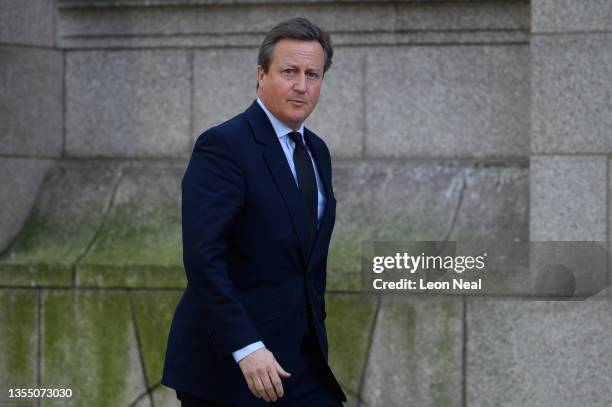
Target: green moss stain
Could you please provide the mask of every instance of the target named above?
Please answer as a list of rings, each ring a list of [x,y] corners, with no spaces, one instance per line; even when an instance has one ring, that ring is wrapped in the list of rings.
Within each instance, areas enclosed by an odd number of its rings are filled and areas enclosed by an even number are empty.
[[[104,224],[86,256],[77,263],[77,282],[82,285],[99,285],[174,287],[182,287],[185,283],[182,267],[182,249],[179,201],[180,193],[179,182],[182,172],[173,167],[144,166],[133,169],[126,174],[118,187],[114,205],[111,209]],[[122,279],[121,272],[130,276]]]
[[[436,298],[405,299],[399,296],[382,300],[377,327],[374,354],[377,359],[369,361],[379,377],[380,383],[373,382],[369,385],[382,386],[376,389],[386,402],[398,404],[401,396],[407,397],[406,404],[433,406],[452,406],[461,400],[461,360],[459,347],[462,341],[461,332],[461,302]]]
[[[141,287],[154,288],[185,288],[187,281],[185,272],[182,266],[167,267],[150,265],[137,265],[131,266],[86,264],[77,268],[76,282],[77,286],[90,287],[132,287],[137,288]]]
[[[329,350],[329,362],[332,369],[342,384],[353,394],[357,392],[362,371],[364,367],[367,348],[375,311],[375,300],[361,296],[346,294],[327,294],[326,301],[327,318],[325,322],[328,334]]]
[[[77,258],[78,252],[74,240],[70,241],[57,236],[62,226],[44,219],[39,210],[35,210],[22,229],[11,249],[0,260],[0,282],[5,285],[20,286],[33,286],[49,284],[64,285],[70,284],[72,279],[71,264]],[[81,242],[83,248],[87,246],[87,241]]]
[[[58,264],[46,264],[42,263],[34,264],[7,264],[0,261],[0,285],[19,287],[26,287],[47,286],[51,285],[56,286],[72,286],[72,270],[69,266]]]
[[[131,294],[135,310],[136,324],[139,335],[142,354],[144,362],[146,375],[149,386],[152,386],[161,381],[167,340],[173,315],[176,307],[181,297],[182,293],[177,291],[161,292],[156,292],[136,291]]]
[[[93,219],[75,214],[75,218],[70,222],[61,222],[51,218],[39,208],[36,208],[20,232],[9,254],[2,259],[2,261],[11,264],[43,263],[53,265],[71,265],[85,249],[93,237],[102,215],[101,208],[97,208],[99,213]],[[92,211],[96,208],[80,208],[88,212]]]
[[[45,386],[66,386],[72,388],[74,395],[71,400],[50,400],[45,406],[83,405],[94,406],[127,405],[141,391],[144,382],[138,359],[133,356],[137,351],[127,294],[120,292],[106,292],[83,290],[68,291],[56,290],[44,292],[43,311],[42,381]]]
[[[0,383],[23,387],[36,387],[37,329],[37,310],[38,306],[37,291],[31,290],[0,290],[0,340]],[[0,400],[5,399],[5,394],[1,394]]]
[[[182,264],[182,253],[180,220],[176,219],[170,219],[157,213],[150,213],[147,217],[137,216],[137,209],[127,204],[114,208],[110,217],[100,234],[99,238],[94,244],[90,253],[86,257],[84,263],[120,265],[137,265],[144,264],[162,266],[176,266]],[[173,208],[168,208],[168,212],[174,212]]]
[[[88,163],[80,165],[61,165],[52,169],[42,186],[39,198],[11,247],[5,252],[0,260],[0,283],[7,285],[71,285],[72,265],[89,245],[102,221],[104,213],[111,195],[113,185],[119,176],[116,170],[100,165]]]
[[[451,402],[449,398],[449,391],[447,387],[444,382],[438,381],[434,381],[430,383],[429,389],[432,400],[432,405],[438,407],[446,407],[451,406]],[[459,394],[455,396],[460,396]]]
[[[172,213],[177,212],[177,208],[167,208],[167,211],[157,210],[149,212],[147,216],[143,216],[131,205],[126,204],[114,208],[108,220],[89,253],[77,266],[77,281],[79,285],[90,286],[167,287],[184,287],[186,282],[182,265],[182,249],[180,220],[160,214],[165,212]]]
[[[360,242],[356,236],[350,236],[338,234],[334,234],[330,244],[329,252],[328,256],[327,281],[326,285],[328,290],[343,290],[358,291],[361,287],[361,278],[360,271],[361,267],[360,256]]]

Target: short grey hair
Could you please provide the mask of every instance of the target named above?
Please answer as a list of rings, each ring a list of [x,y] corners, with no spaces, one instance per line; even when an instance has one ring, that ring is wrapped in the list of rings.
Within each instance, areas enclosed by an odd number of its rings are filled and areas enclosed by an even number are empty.
[[[275,45],[279,41],[286,38],[307,41],[318,41],[323,48],[324,56],[324,65],[323,76],[332,65],[333,49],[329,34],[305,18],[299,17],[284,21],[278,24],[270,30],[264,39],[259,49],[258,58],[258,63],[263,69],[265,73],[268,73],[272,58]],[[257,83],[257,90],[259,85],[259,80]]]

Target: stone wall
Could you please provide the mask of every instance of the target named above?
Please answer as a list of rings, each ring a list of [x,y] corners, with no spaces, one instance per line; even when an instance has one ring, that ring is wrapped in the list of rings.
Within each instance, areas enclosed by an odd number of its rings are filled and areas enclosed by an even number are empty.
[[[325,77],[320,103],[306,125],[325,139],[332,153],[337,215],[328,267],[326,304],[331,363],[349,397],[348,406],[607,406],[612,403],[611,308],[608,301],[551,301],[510,288],[485,296],[374,296],[361,293],[360,242],[371,240],[458,240],[477,237],[493,240],[608,240],[609,153],[612,148],[612,49],[609,31],[612,9],[606,0],[451,1],[179,0],[40,0],[0,4],[0,117],[0,191],[4,208],[0,214],[0,302],[6,311],[0,315],[0,404],[5,403],[8,387],[71,387],[76,395],[70,400],[18,402],[14,405],[177,406],[173,392],[160,384],[166,339],[172,314],[185,284],[180,241],[180,181],[195,139],[203,130],[244,110],[255,97],[257,47],[268,29],[283,19],[302,14],[331,32],[335,48],[334,64]],[[597,281],[606,287],[608,273]]]

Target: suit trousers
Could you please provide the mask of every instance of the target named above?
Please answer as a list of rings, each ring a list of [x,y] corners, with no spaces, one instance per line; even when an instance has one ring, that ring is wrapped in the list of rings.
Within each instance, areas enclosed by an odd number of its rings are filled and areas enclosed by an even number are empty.
[[[282,407],[342,407],[341,399],[335,392],[329,381],[324,378],[327,373],[322,356],[316,348],[316,340],[311,326],[305,334],[301,345],[298,366],[289,379],[281,379],[283,383],[284,395],[275,402],[266,403],[263,399],[256,400],[252,406],[261,406],[266,405]],[[181,402],[181,407],[248,407],[246,406],[236,406],[203,399],[192,395],[177,391],[177,397]]]

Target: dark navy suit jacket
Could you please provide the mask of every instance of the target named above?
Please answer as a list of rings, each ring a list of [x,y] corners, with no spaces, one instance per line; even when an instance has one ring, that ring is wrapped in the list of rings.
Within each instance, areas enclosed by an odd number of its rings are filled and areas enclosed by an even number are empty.
[[[315,236],[309,227],[306,209],[277,136],[265,113],[255,100],[246,111],[200,135],[195,144],[192,155],[182,181],[182,220],[183,258],[188,284],[176,309],[169,334],[162,381],[166,386],[201,397],[242,406],[256,406],[266,404],[251,393],[232,352],[261,339],[284,369],[290,372],[296,364],[300,344],[308,323],[303,310],[310,307],[321,360],[328,360],[328,345],[325,324],[325,304],[326,266],[330,239],[335,220],[336,201],[333,194],[330,155],[324,141],[305,128],[304,133],[306,143],[316,163],[328,202]],[[326,363],[330,381],[345,402],[346,397]]]

